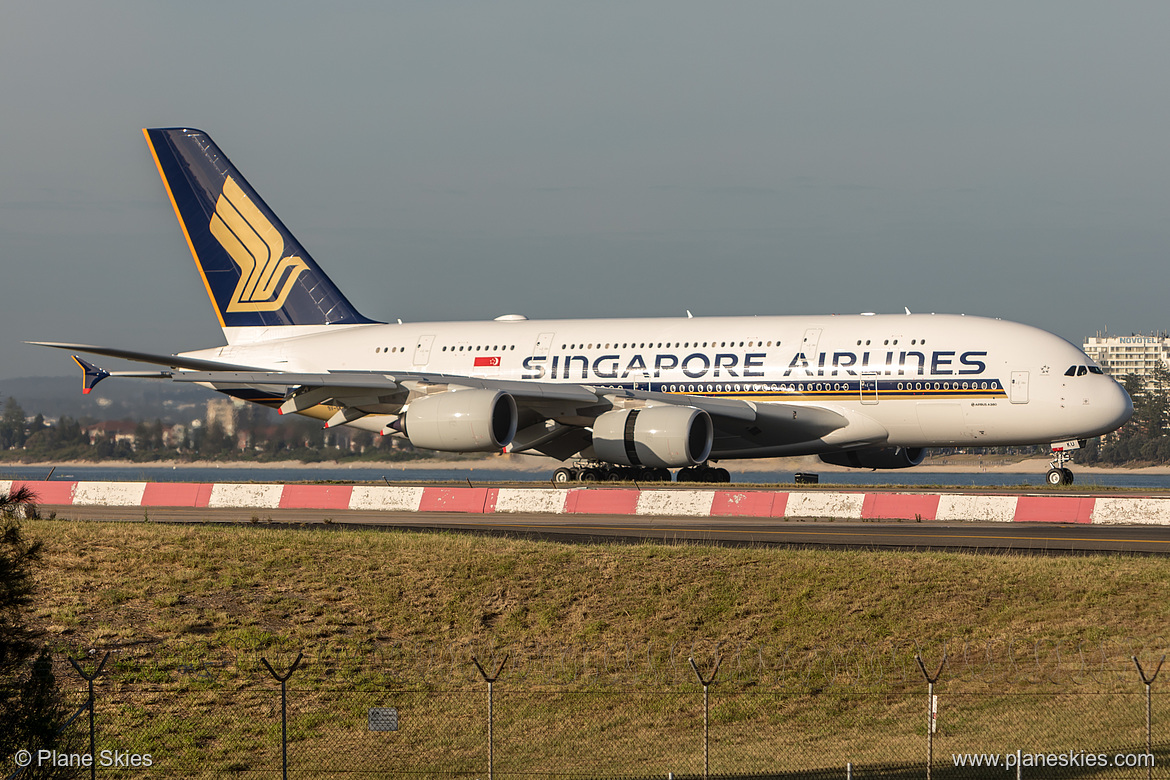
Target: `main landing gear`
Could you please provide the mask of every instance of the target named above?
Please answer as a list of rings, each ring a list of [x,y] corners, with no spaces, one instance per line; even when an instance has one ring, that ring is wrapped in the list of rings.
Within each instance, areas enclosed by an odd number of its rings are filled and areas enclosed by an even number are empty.
[[[557,468],[551,480],[555,483],[584,482],[613,482],[628,481],[651,482],[671,482],[671,472],[664,468],[631,467],[597,462],[579,462],[570,467]]]
[[[677,473],[676,482],[719,483],[730,483],[731,479],[728,471],[722,468],[712,467],[706,463],[681,469]]]
[[[551,479],[555,483],[584,482],[615,482],[626,481],[649,482],[670,482],[672,478],[670,470],[665,468],[635,467],[596,462],[577,462],[573,466],[558,468]],[[729,472],[725,469],[711,467],[705,464],[680,469],[675,478],[677,482],[704,483],[727,483],[731,481]]]

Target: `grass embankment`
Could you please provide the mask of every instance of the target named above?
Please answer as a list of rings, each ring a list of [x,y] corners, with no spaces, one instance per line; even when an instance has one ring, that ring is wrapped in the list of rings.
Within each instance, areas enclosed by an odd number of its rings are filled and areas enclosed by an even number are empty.
[[[708,673],[718,651],[725,660],[712,696],[713,771],[761,771],[780,767],[919,760],[923,750],[925,689],[912,658],[917,645],[935,665],[945,645],[953,655],[938,690],[945,696],[938,750],[1089,749],[1142,742],[1143,701],[1136,675],[1125,668],[1131,645],[1156,663],[1170,598],[1170,560],[1109,556],[1047,558],[933,553],[748,549],[659,544],[582,546],[457,535],[244,526],[205,526],[28,521],[29,533],[46,541],[38,619],[62,652],[113,651],[114,678],[181,694],[200,709],[276,685],[258,665],[260,655],[285,666],[303,649],[310,664],[294,676],[297,755],[360,754],[362,767],[405,761],[439,772],[482,771],[484,690],[468,657],[475,652],[489,666],[507,650],[514,654],[497,687],[496,771],[582,771],[581,756],[599,773],[702,773],[702,698],[686,659],[692,651]],[[118,710],[148,747],[183,731],[185,750],[223,769],[239,759],[239,743],[224,741],[228,721],[253,752],[270,745],[280,709],[269,693],[252,718],[235,711],[204,734],[188,710],[178,719],[155,712],[141,721],[141,693]],[[366,708],[388,702],[354,689],[415,688],[393,699],[408,727],[375,749],[365,725]],[[1040,698],[1001,697],[1005,686]]]
[[[45,541],[45,566],[40,574],[40,619],[62,649],[117,648],[123,657],[158,658],[194,642],[241,651],[307,647],[351,650],[422,641],[457,647],[683,644],[764,645],[803,648],[918,642],[931,650],[945,640],[1043,639],[1089,641],[1162,635],[1170,590],[1170,561],[1158,558],[1107,556],[1069,557],[991,556],[961,554],[725,548],[699,545],[575,545],[446,534],[244,526],[190,526],[56,521],[28,521],[28,533]]]

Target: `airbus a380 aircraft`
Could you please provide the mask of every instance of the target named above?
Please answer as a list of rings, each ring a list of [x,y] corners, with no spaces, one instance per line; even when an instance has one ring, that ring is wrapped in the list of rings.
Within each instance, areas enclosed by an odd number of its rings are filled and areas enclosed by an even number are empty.
[[[406,438],[417,447],[436,450],[529,452],[585,462],[556,472],[557,481],[631,477],[668,480],[677,466],[679,481],[729,481],[726,470],[708,466],[710,460],[816,454],[829,463],[865,468],[901,468],[919,464],[927,447],[1053,444],[1052,485],[1072,482],[1065,451],[1122,425],[1133,412],[1125,390],[1074,345],[1044,330],[1001,320],[947,315],[720,317],[532,321],[509,314],[490,322],[380,323],[360,315],[208,136],[197,129],[169,128],[143,131],[226,338],[226,346],[168,356],[80,344],[35,343],[164,366],[166,372],[108,372],[75,357],[84,370],[84,392],[109,375],[166,378],[205,385],[228,395],[326,421]]]

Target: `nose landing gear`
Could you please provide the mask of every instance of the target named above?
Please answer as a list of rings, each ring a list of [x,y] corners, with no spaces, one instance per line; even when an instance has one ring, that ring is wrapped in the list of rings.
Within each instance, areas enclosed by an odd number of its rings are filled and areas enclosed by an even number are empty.
[[[1053,458],[1046,476],[1046,482],[1051,486],[1072,485],[1074,481],[1073,472],[1065,465],[1072,462],[1071,450],[1079,449],[1085,445],[1085,440],[1072,440],[1052,445]]]

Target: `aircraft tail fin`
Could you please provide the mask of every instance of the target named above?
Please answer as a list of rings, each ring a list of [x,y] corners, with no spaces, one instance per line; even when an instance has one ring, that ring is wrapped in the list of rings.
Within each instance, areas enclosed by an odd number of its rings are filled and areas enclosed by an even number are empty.
[[[205,132],[187,128],[148,128],[143,131],[222,328],[230,341],[235,328],[369,324],[326,275]]]

